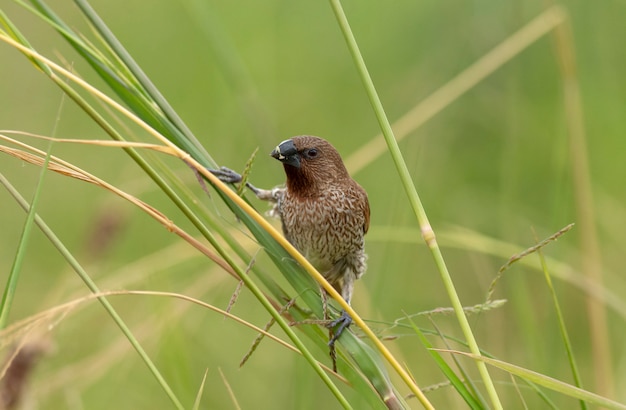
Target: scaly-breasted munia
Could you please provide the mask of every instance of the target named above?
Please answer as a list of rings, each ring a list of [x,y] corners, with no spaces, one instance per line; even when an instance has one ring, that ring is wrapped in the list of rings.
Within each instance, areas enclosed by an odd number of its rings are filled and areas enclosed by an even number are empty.
[[[283,163],[286,176],[286,187],[267,191],[248,185],[259,198],[276,202],[274,212],[281,218],[284,236],[329,282],[341,295],[347,303],[351,303],[354,281],[362,276],[366,269],[366,256],[364,252],[364,236],[369,227],[370,213],[368,198],[364,189],[351,178],[340,156],[334,147],[324,139],[313,136],[297,136],[282,142],[272,151],[271,156]],[[336,340],[351,322],[351,318],[344,311],[341,317],[328,325],[333,333],[329,344],[332,348]],[[236,174],[225,168],[213,172],[227,182],[240,182]]]

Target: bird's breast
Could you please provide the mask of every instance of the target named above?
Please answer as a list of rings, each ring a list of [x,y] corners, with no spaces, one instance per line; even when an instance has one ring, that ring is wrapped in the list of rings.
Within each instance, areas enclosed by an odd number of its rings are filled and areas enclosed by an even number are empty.
[[[363,252],[363,227],[365,223],[365,215],[358,203],[360,199],[359,193],[349,189],[329,188],[318,196],[306,197],[293,196],[287,191],[280,205],[279,211],[282,219],[284,233],[287,238],[316,268],[322,272],[329,270],[337,261]]]

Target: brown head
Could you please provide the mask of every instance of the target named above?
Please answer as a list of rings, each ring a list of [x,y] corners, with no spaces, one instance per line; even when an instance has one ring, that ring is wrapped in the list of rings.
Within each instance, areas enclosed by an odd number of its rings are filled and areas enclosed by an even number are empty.
[[[287,179],[287,187],[292,193],[304,196],[314,196],[329,185],[339,183],[343,181],[350,181],[350,177],[338,152],[328,141],[318,137],[306,136],[297,136],[282,142],[274,149],[270,155],[283,163]]]

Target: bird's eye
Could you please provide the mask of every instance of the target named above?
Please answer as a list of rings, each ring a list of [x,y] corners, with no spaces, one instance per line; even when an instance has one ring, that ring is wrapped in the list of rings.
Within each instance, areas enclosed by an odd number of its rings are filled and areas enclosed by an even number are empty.
[[[317,157],[318,155],[318,150],[314,148],[312,148],[305,151],[305,153],[306,157],[311,159]]]

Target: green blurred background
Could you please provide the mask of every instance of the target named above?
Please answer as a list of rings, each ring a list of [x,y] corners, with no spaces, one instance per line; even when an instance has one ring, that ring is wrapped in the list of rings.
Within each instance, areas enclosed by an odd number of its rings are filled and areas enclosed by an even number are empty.
[[[330,140],[346,158],[377,135],[380,130],[328,2],[249,1],[227,2],[93,0],[93,6],[219,164],[241,170],[254,149],[260,148],[251,179],[258,186],[271,187],[284,181],[281,167],[266,155],[278,142],[297,134],[315,134]],[[468,249],[472,243],[454,247],[449,235],[457,225],[516,245],[519,252],[545,237],[578,219],[562,84],[553,35],[541,38],[399,143],[436,233],[464,306],[483,302],[491,280],[511,254],[488,255]],[[167,299],[124,297],[114,301],[185,404],[191,406],[206,368],[209,372],[202,402],[206,408],[233,408],[223,379],[227,381],[243,408],[336,408],[334,399],[301,358],[266,340],[243,369],[237,365],[256,335],[211,312]],[[391,122],[396,120],[543,11],[550,1],[392,2],[345,2],[346,13]],[[137,209],[96,187],[50,174],[46,178],[39,212],[105,289],[152,289],[186,293],[225,308],[237,284]],[[626,52],[624,48],[626,2],[568,1],[561,3],[570,14],[590,166],[595,222],[599,238],[605,286],[624,304],[626,289],[620,266],[626,245],[625,166]],[[45,337],[49,345],[26,394],[41,408],[170,408],[166,397],[103,310],[93,302],[57,324]],[[370,270],[357,286],[354,305],[365,318],[389,322],[408,314],[450,305],[389,156],[384,154],[353,175],[369,193],[373,219],[367,243]],[[501,359],[572,382],[549,293],[534,254],[534,267],[514,265],[499,283],[494,297],[508,299],[506,306],[471,319],[480,346]],[[61,91],[9,46],[0,44],[0,129],[22,130],[67,138],[106,139],[106,135],[69,101],[61,102]],[[584,289],[558,279],[555,283],[586,389],[602,392],[614,385],[614,399],[626,401],[624,310],[608,309],[612,372],[604,375],[608,385],[597,386]],[[31,239],[12,315],[15,321],[88,292],[38,231]],[[128,158],[117,149],[55,144],[53,153],[134,194],[186,226],[175,209]],[[20,6],[11,3],[1,6],[40,52],[57,60],[59,53],[93,84],[102,84],[54,31]],[[4,190],[0,190],[0,273],[4,279],[10,270],[25,216]],[[414,336],[405,336],[390,344],[394,353],[407,364],[421,387],[445,380]],[[579,226],[543,251],[575,274],[582,275],[580,233]],[[40,170],[3,154],[0,171],[30,199]],[[233,311],[262,326],[269,317],[244,290]],[[522,407],[506,373],[493,371],[506,408]],[[449,387],[428,394],[439,408],[463,408],[464,404]],[[54,9],[79,30],[87,29],[77,10],[68,2]],[[202,196],[193,174],[184,165],[172,160],[172,166]],[[461,336],[452,317],[436,319],[444,331]],[[524,391],[531,409],[544,406],[532,392]],[[576,404],[573,399],[550,395],[563,409]],[[108,245],[97,242],[104,225],[111,229]],[[225,213],[224,224],[237,224]]]

